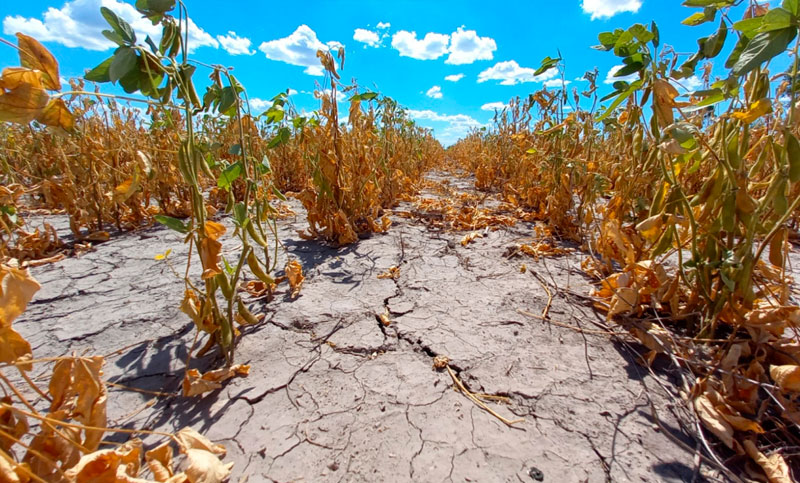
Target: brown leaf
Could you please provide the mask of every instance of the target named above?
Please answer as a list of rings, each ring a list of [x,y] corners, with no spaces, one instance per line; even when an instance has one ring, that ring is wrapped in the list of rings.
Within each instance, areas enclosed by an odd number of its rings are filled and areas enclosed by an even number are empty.
[[[9,436],[0,436],[0,451],[8,452],[17,441],[28,432],[29,428],[26,417],[21,414],[15,414],[15,412],[5,406],[0,408],[0,429]],[[4,404],[11,405],[13,400],[7,396],[0,399]]]
[[[704,426],[721,440],[729,448],[734,449],[733,429],[720,412],[714,406],[710,399],[704,394],[694,399],[694,406],[697,414]]]
[[[138,180],[138,169],[134,174],[115,188],[113,195],[113,201],[117,203],[123,203],[129,199],[140,187]]]
[[[67,481],[77,483],[147,483],[147,480],[135,478],[139,471],[142,446],[141,440],[134,439],[115,449],[97,451],[84,455],[77,464],[66,472]]]
[[[11,483],[26,483],[30,481],[30,472],[25,464],[19,464],[12,459],[5,451],[0,450],[0,481]]]
[[[220,483],[226,480],[230,474],[234,463],[224,463],[216,456],[208,451],[200,449],[188,449],[186,452],[187,459],[186,463],[187,467],[185,471],[186,475],[191,483]]]
[[[75,121],[74,117],[67,107],[66,103],[60,98],[53,98],[48,103],[42,112],[37,116],[36,120],[41,123],[51,127],[58,127],[63,129],[66,131],[72,131],[74,128]]]
[[[207,280],[222,272],[221,268],[219,267],[221,243],[212,238],[204,238],[199,244],[199,252],[203,269],[202,279]]]
[[[36,39],[18,32],[17,35],[21,66],[42,71],[44,87],[50,90],[60,90],[61,86],[59,74],[58,64],[53,55],[40,43]]]
[[[175,436],[183,453],[191,449],[201,449],[212,453],[217,456],[224,457],[226,453],[225,447],[221,445],[212,443],[211,441],[190,427],[187,427],[180,430]]]
[[[250,365],[237,364],[230,367],[211,371],[202,374],[196,369],[187,370],[183,383],[184,396],[190,397],[218,389],[222,387],[221,383],[234,377],[246,377],[249,375]]]
[[[787,392],[791,391],[800,392],[800,366],[794,365],[784,365],[778,366],[774,365],[770,367],[770,376],[775,383],[780,387],[782,391]]]
[[[794,481],[791,477],[789,467],[782,455],[777,452],[768,457],[759,451],[753,441],[749,440],[744,440],[743,445],[747,453],[764,471],[770,483],[791,483]]]
[[[173,450],[169,442],[167,442],[145,453],[145,460],[156,481],[163,482],[174,476],[173,473],[172,464]]]

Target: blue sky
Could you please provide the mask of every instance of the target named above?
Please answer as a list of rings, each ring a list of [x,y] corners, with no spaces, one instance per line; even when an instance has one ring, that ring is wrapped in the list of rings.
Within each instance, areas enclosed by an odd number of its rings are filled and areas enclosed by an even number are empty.
[[[314,110],[320,104],[311,94],[324,79],[314,54],[317,48],[345,46],[346,66],[341,73],[343,81],[357,80],[359,85],[395,98],[424,126],[431,127],[442,142],[448,146],[471,129],[489,123],[497,106],[540,89],[554,70],[537,79],[532,74],[544,57],[562,54],[570,87],[586,87],[579,79],[587,71],[598,67],[602,93],[612,90],[604,81],[618,62],[614,54],[593,50],[598,33],[654,20],[660,28],[662,43],[673,45],[677,52],[692,54],[696,49],[696,39],[716,31],[717,22],[689,28],[679,22],[697,10],[683,7],[680,0],[612,0],[420,1],[351,0],[290,2],[185,0],[192,22],[190,44],[194,46],[192,57],[204,62],[235,67],[234,73],[247,89],[256,109],[262,110],[276,93],[292,88],[292,100],[299,109]],[[114,48],[99,32],[107,27],[98,10],[104,5],[128,20],[140,34],[154,28],[132,8],[133,0],[31,0],[16,2],[5,0],[0,7],[4,38],[11,40],[18,30],[42,40],[60,62],[62,77],[79,76],[109,56]],[[18,64],[15,50],[0,45],[0,67]],[[119,92],[107,85],[101,88],[112,93]],[[691,79],[688,87],[696,87],[697,79]]]

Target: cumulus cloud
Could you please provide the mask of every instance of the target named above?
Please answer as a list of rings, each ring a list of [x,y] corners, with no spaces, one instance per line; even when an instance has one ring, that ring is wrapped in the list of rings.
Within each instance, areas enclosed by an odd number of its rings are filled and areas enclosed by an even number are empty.
[[[623,65],[614,65],[608,72],[604,81],[605,84],[612,84],[619,81],[633,82],[639,79],[639,75],[635,73],[626,76],[616,77],[616,73],[625,66]]]
[[[679,91],[686,92],[684,93],[692,94],[703,87],[703,80],[696,75],[694,75],[688,78],[683,79],[678,82],[679,86]]]
[[[256,52],[250,49],[252,43],[250,39],[243,37],[239,37],[234,31],[229,31],[227,35],[218,35],[217,38],[223,49],[232,55],[254,55]]]
[[[400,30],[393,35],[391,44],[401,55],[421,60],[433,60],[443,56],[449,54],[445,62],[454,65],[470,64],[478,60],[491,60],[494,52],[497,48],[495,40],[489,37],[480,37],[475,30],[467,30],[462,26],[451,34],[445,34],[433,32],[427,32],[423,38],[418,39],[416,32]]]
[[[493,66],[481,72],[478,77],[478,82],[480,83],[492,80],[500,81],[500,85],[513,85],[530,82],[542,82],[551,79],[557,75],[557,69],[551,69],[544,73],[538,76],[534,75],[536,70],[532,68],[522,67],[514,60],[499,62]]]
[[[583,12],[591,14],[591,20],[599,18],[609,18],[619,13],[626,12],[637,13],[642,4],[642,0],[582,0],[582,6]]]
[[[379,22],[376,26],[377,29],[386,29],[390,28],[391,24],[387,22]]]
[[[493,59],[493,53],[497,48],[495,40],[489,37],[480,37],[475,30],[464,30],[463,26],[452,33],[450,41],[449,55],[445,63],[455,65],[470,64],[478,60],[489,60]]]
[[[457,82],[461,80],[464,76],[463,72],[462,73],[456,74],[445,76],[445,80],[452,82]]]
[[[9,36],[19,32],[32,36],[43,42],[56,42],[68,47],[81,47],[89,50],[102,51],[117,47],[114,43],[105,38],[101,32],[110,28],[100,12],[100,7],[107,7],[129,23],[141,41],[148,35],[157,42],[160,38],[161,29],[143,17],[131,4],[115,0],[72,0],[65,2],[61,8],[49,7],[41,19],[18,16],[6,16],[3,21],[3,32]],[[190,52],[202,46],[219,47],[219,42],[189,19],[188,28]]]
[[[324,44],[317,38],[316,34],[309,26],[302,24],[293,33],[286,37],[265,42],[259,46],[259,50],[265,54],[268,59],[280,61],[293,65],[306,67],[304,72],[311,75],[319,76],[323,75],[323,69],[316,55],[317,50],[328,50],[342,48],[342,44],[337,41],[331,41]]]
[[[497,101],[499,102],[493,102],[484,104],[481,106],[481,110],[487,111],[491,111],[502,110],[509,106],[508,105],[502,102]]]
[[[562,80],[557,78],[554,78],[543,82],[543,86],[548,88],[553,87],[562,87]],[[568,85],[572,82],[566,79],[563,83],[564,86]]]
[[[266,100],[259,98],[249,98],[250,107],[252,112],[257,115],[264,112],[272,106],[273,102],[270,100]]]
[[[354,32],[353,39],[357,41],[365,44],[365,46],[378,47],[380,44],[380,36],[375,32],[361,28],[357,28]]]
[[[441,89],[441,87],[437,85],[433,85],[426,93],[426,96],[436,99],[441,99],[443,96]]]
[[[440,114],[430,110],[408,110],[407,112],[412,119],[419,121],[421,125],[427,124],[427,127],[433,127],[436,138],[446,146],[454,143],[460,138],[468,134],[472,129],[486,127],[486,125],[467,115],[463,114],[448,115]],[[438,130],[437,125],[442,126],[442,128]]]
[[[391,45],[403,56],[409,57],[421,60],[431,60],[439,58],[447,53],[450,36],[446,34],[442,34],[430,32],[426,34],[424,38],[418,40],[416,32],[411,32],[402,30],[395,33],[392,37]]]

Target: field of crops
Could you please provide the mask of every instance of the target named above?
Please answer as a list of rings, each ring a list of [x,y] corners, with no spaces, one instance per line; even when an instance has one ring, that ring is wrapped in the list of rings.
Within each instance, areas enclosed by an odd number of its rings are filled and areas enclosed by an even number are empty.
[[[0,464],[1,481],[183,482],[258,481],[508,481],[558,481],[561,473],[570,481],[795,481],[800,475],[800,295],[796,281],[800,236],[800,0],[747,5],[743,18],[730,18],[735,0],[687,0],[687,25],[719,22],[717,33],[699,40],[697,53],[682,56],[666,46],[655,23],[600,33],[597,47],[623,64],[611,93],[604,92],[597,71],[586,73],[586,90],[568,88],[562,58],[544,58],[536,75],[555,71],[563,83],[509,101],[487,129],[476,129],[446,149],[394,99],[342,79],[344,50],[318,50],[325,81],[315,92],[320,109],[299,112],[286,92],[276,95],[263,115],[251,112],[247,91],[229,68],[191,61],[186,6],[174,0],[138,0],[134,6],[162,31],[159,41],[139,39],[126,21],[104,6],[105,36],[119,46],[110,58],[65,85],[56,58],[36,39],[20,33],[3,47],[19,51],[19,65],[5,66],[0,77]],[[687,95],[680,83],[698,72],[704,85]],[[789,58],[788,70],[770,70],[776,58]],[[712,62],[724,67],[728,77],[712,77]],[[211,79],[204,93],[194,87],[201,77]],[[729,58],[717,58],[726,46],[735,45]],[[113,83],[126,95],[104,92]],[[350,109],[340,113],[342,93]]]

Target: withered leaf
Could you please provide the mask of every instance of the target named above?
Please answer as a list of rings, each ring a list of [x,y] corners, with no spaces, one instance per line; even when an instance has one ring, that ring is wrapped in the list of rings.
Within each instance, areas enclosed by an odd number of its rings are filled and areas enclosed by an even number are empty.
[[[59,74],[58,64],[53,55],[39,42],[34,38],[21,33],[17,33],[20,60],[21,66],[41,71],[43,75],[43,81],[44,87],[50,90],[60,90],[61,86]]]

